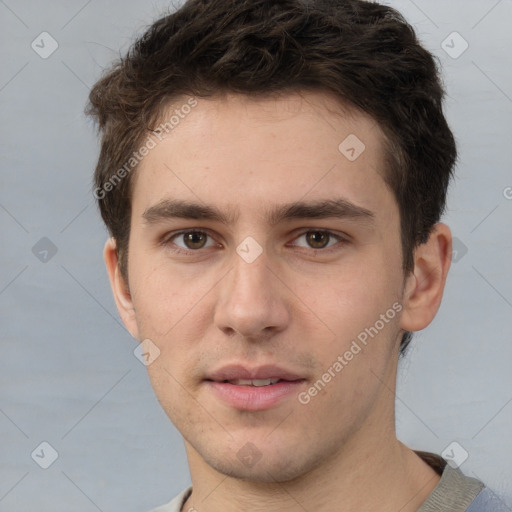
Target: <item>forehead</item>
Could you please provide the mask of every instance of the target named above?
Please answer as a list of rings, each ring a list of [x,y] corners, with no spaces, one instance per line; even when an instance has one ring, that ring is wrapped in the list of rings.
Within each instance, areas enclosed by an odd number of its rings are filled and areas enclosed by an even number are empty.
[[[143,159],[134,178],[133,213],[140,215],[151,206],[167,198],[183,199],[229,207],[232,212],[238,213],[242,210],[261,212],[262,206],[306,199],[325,199],[326,195],[345,196],[354,203],[372,210],[391,193],[384,181],[384,136],[378,125],[372,118],[342,103],[331,95],[321,92],[303,92],[271,97],[253,97],[231,94],[206,99],[184,97],[175,102],[163,113],[158,138],[154,137],[155,145]]]

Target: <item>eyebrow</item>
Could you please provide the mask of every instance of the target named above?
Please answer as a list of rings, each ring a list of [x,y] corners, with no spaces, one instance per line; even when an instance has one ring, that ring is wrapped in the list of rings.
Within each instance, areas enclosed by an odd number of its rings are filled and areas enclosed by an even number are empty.
[[[335,218],[372,222],[375,217],[374,213],[343,198],[319,200],[309,202],[299,201],[276,206],[266,214],[269,224],[273,226],[281,222],[299,219],[312,219]],[[207,205],[183,200],[165,199],[145,210],[142,216],[146,224],[150,225],[176,218],[216,221],[228,225],[234,224],[238,218],[238,214],[232,211],[224,213],[214,206]]]

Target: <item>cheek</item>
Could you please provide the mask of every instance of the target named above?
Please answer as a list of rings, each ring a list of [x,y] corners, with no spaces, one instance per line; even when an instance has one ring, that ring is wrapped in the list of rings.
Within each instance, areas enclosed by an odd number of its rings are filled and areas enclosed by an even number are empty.
[[[401,275],[398,269],[393,273],[394,264],[375,259],[371,261],[360,261],[354,265],[341,266],[329,276],[322,280],[308,282],[308,288],[304,287],[302,292],[307,299],[312,309],[335,333],[342,334],[346,337],[354,337],[363,329],[372,325],[396,302],[400,300],[402,283]]]
[[[130,269],[130,289],[140,332],[146,337],[159,339],[172,336],[178,325],[192,315],[197,315],[198,310],[197,306],[211,287],[206,279],[190,280],[185,272],[178,272],[170,267],[168,262],[153,258],[135,249],[130,255],[129,265]]]
[[[216,274],[210,278],[204,273],[201,278],[192,279],[185,271],[178,272],[166,262],[156,264],[135,251],[129,265],[138,271],[130,277],[132,298],[135,309],[135,315],[141,339],[149,339],[158,347],[159,356],[155,363],[147,367],[148,372],[158,397],[171,396],[178,397],[181,389],[178,383],[189,386],[194,385],[194,371],[200,361],[201,355],[198,351],[198,347],[205,338],[213,321],[213,304],[215,297]]]
[[[148,375],[156,397],[164,411],[172,422],[178,426],[188,423],[197,423],[193,420],[194,412],[197,407],[196,402],[190,399],[190,392],[187,392],[188,385],[184,380],[183,375],[179,374],[176,369],[169,365],[169,359],[163,352],[159,358],[147,367]]]
[[[312,308],[329,328],[331,335],[328,342],[309,347],[316,352],[323,375],[318,376],[323,380],[332,380],[326,387],[325,399],[335,401],[350,409],[359,407],[358,403],[365,394],[371,397],[380,384],[379,378],[383,378],[394,352],[394,348],[399,330],[399,323],[402,279],[398,259],[394,262],[384,256],[376,255],[340,269],[335,278],[331,278],[328,284],[309,288],[317,298]],[[322,399],[317,402],[318,407],[323,403]]]

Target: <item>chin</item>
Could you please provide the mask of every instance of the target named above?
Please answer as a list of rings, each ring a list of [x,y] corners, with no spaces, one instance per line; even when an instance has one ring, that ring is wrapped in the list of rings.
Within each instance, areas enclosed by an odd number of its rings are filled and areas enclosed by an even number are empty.
[[[231,461],[226,461],[214,460],[206,462],[210,465],[218,472],[226,476],[239,480],[256,483],[283,483],[292,481],[302,476],[309,471],[296,467],[292,464],[285,468],[277,468],[272,464],[260,462],[252,467],[245,467],[239,463]]]
[[[281,483],[290,482],[306,475],[325,460],[325,455],[321,453],[306,453],[297,446],[282,447],[279,449],[268,442],[265,448],[261,453],[250,441],[237,450],[229,449],[221,453],[217,451],[205,453],[198,452],[205,462],[216,471],[226,476],[240,480],[257,483]]]

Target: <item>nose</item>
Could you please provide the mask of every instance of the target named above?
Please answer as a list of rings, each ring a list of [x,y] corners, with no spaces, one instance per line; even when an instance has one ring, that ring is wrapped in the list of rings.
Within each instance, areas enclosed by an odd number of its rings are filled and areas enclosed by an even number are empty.
[[[235,253],[233,257],[233,268],[220,283],[218,300],[214,316],[214,323],[225,335],[232,336],[237,335],[255,341],[267,340],[287,327],[290,316],[289,306],[286,296],[286,288],[271,267],[264,252],[255,261],[248,263]]]

